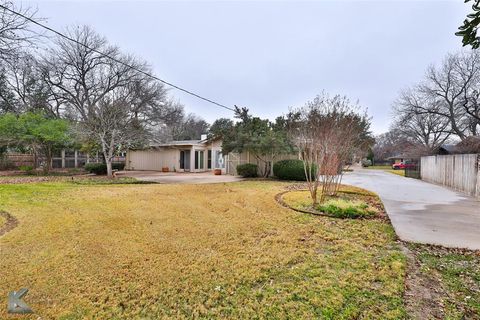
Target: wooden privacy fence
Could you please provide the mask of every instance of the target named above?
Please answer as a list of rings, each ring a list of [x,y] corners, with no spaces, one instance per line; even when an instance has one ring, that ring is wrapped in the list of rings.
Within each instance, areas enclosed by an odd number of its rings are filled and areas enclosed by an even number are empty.
[[[422,180],[439,184],[452,188],[458,191],[464,192],[470,195],[480,197],[480,155],[476,154],[458,154],[454,155],[442,155],[422,157],[421,160],[421,176]]]

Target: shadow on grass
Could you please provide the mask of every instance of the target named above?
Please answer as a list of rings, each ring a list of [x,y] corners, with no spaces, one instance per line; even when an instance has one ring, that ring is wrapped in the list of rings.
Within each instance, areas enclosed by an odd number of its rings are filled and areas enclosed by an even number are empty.
[[[97,177],[91,177],[93,178],[72,179],[71,183],[78,185],[136,185],[153,184],[157,184],[157,182],[149,181],[145,181],[139,180],[132,178],[117,178]]]

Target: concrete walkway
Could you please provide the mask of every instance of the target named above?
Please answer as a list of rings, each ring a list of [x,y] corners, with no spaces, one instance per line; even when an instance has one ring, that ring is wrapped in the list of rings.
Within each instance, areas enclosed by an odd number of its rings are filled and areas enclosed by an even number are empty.
[[[402,177],[397,175],[379,170],[369,169],[357,169],[353,172],[349,172],[344,175],[343,183],[361,187],[377,193],[383,201],[387,212],[398,236],[405,241],[439,245],[445,246],[480,250],[480,201],[444,187],[432,184],[415,179]]]
[[[221,183],[241,181],[242,179],[238,177],[230,175],[214,175],[213,172],[195,173],[180,173],[170,172],[166,173],[157,171],[122,171],[117,174],[117,176],[132,177],[143,181],[154,182],[164,184],[198,184],[217,183]]]

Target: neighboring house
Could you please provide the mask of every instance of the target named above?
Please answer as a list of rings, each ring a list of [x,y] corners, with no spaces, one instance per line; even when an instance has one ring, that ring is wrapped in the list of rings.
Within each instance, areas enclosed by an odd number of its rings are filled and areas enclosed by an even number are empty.
[[[390,161],[393,164],[397,164],[405,161],[413,159],[412,158],[412,157],[405,154],[399,154],[394,156],[386,158],[386,160]]]
[[[443,155],[455,154],[457,150],[456,149],[456,144],[444,144],[440,146],[435,150],[434,149],[434,154]]]
[[[186,172],[203,172],[215,169],[221,169],[222,173],[226,173],[226,157],[222,156],[221,149],[222,141],[219,139],[208,139],[205,135],[199,140],[173,141],[168,143],[156,144],[151,145],[147,148],[139,150],[128,150],[126,157],[126,170],[145,170]]]

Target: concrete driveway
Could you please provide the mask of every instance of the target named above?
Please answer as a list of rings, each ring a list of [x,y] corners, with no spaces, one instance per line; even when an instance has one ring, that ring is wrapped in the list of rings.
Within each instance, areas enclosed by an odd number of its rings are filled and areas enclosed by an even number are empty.
[[[405,241],[439,245],[445,246],[480,250],[480,201],[444,187],[432,184],[415,179],[403,177],[379,170],[367,169],[357,169],[353,172],[349,172],[344,175],[343,183],[361,187],[377,193],[383,201],[387,212],[398,236]]]
[[[153,182],[164,184],[198,184],[217,183],[221,183],[241,181],[242,179],[238,177],[230,175],[215,175],[211,172],[197,173],[179,173],[171,172],[165,173],[157,171],[121,171],[116,176],[131,177],[144,181]]]

